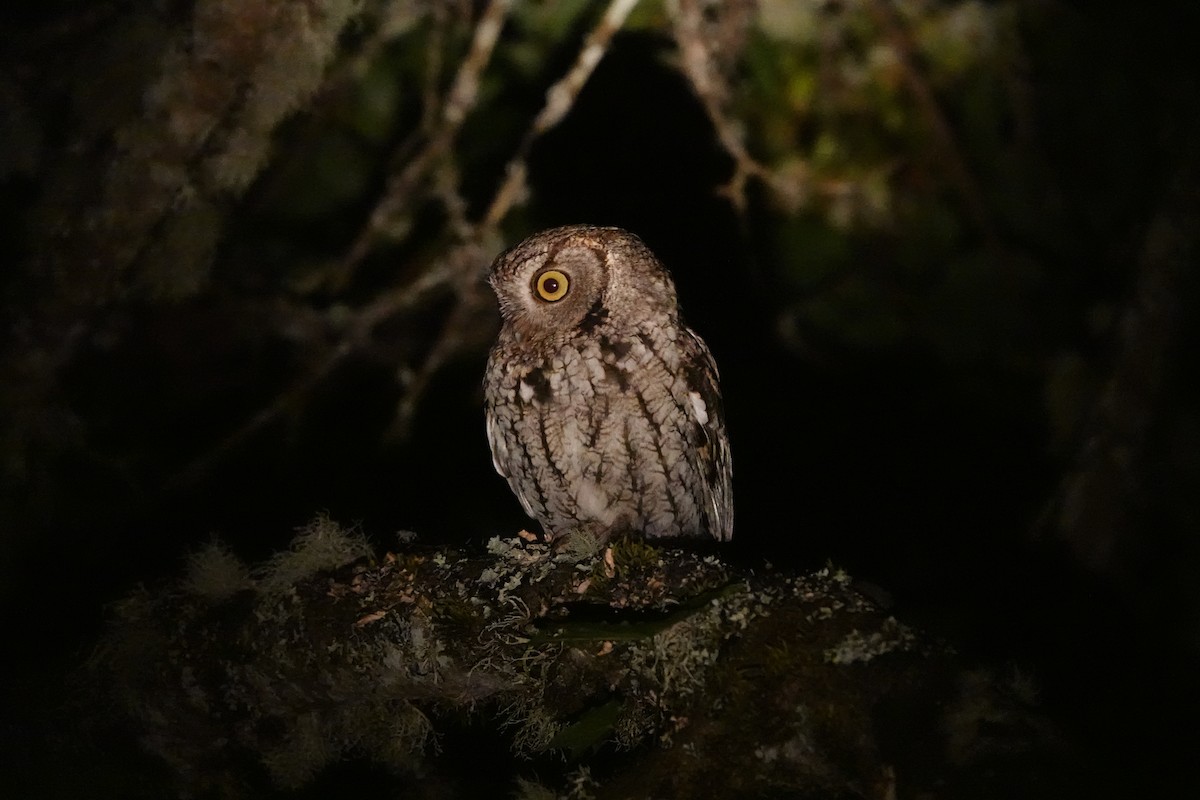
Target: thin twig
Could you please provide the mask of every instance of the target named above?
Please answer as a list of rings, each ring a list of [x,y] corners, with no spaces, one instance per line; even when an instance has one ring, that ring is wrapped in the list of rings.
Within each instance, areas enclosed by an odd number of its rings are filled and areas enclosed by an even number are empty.
[[[410,203],[417,185],[450,150],[465,118],[477,100],[480,76],[488,63],[512,4],[512,0],[491,0],[476,26],[471,46],[461,65],[442,109],[440,126],[417,155],[408,161],[404,169],[390,178],[385,192],[352,244],[342,262],[343,281],[370,252],[379,233],[390,227]]]
[[[479,281],[465,281],[456,295],[456,301],[447,316],[432,346],[416,371],[405,370],[408,376],[407,381],[402,381],[405,390],[400,398],[385,438],[402,440],[408,434],[418,406],[432,378],[447,362],[470,346],[481,327],[478,323],[481,312],[491,303],[482,296],[486,290]],[[453,267],[456,274],[463,275],[474,270],[476,266],[487,263],[481,247],[474,241],[461,244],[451,262],[459,262]]]
[[[313,335],[313,339],[322,338],[325,331],[341,327],[342,334],[334,345],[323,351],[313,363],[267,406],[193,460],[165,483],[168,490],[191,485],[207,474],[228,455],[243,445],[259,432],[301,406],[314,389],[327,379],[348,356],[360,351],[364,343],[370,341],[377,326],[399,314],[415,307],[432,293],[450,283],[460,272],[447,265],[424,273],[417,281],[375,297],[371,303],[347,315],[343,312],[335,312],[339,316],[347,316],[349,321],[338,324],[329,314],[324,315],[319,335]]]
[[[583,87],[607,51],[613,37],[621,28],[629,14],[637,4],[638,0],[611,0],[601,19],[589,34],[574,63],[565,75],[548,89],[545,104],[526,132],[514,156],[507,164],[504,178],[479,226],[484,230],[496,227],[525,194],[526,161],[534,141],[561,121],[570,110]]]
[[[403,434],[432,375],[464,347],[484,300],[480,295],[475,274],[486,261],[486,250],[493,232],[517,201],[524,188],[525,160],[534,141],[563,119],[638,0],[612,0],[599,23],[587,37],[571,69],[548,90],[546,104],[532,122],[509,163],[506,175],[481,221],[474,225],[467,219],[458,186],[458,175],[446,158],[463,120],[476,103],[480,76],[490,57],[512,0],[493,0],[477,25],[471,49],[462,64],[442,110],[440,124],[429,136],[425,146],[392,181],[342,263],[350,271],[369,253],[376,234],[407,206],[418,183],[432,174],[459,243],[415,281],[376,296],[370,303],[346,315],[338,342],[270,404],[203,455],[194,460],[171,482],[176,485],[191,482],[211,469],[220,459],[295,407],[348,356],[360,349],[381,323],[414,308],[439,289],[454,289],[455,303],[423,362],[411,374],[391,428],[391,435]]]
[[[734,174],[720,192],[729,198],[739,213],[744,212],[747,204],[745,190],[750,179],[756,178],[772,185],[772,173],[751,156],[746,148],[742,130],[729,118],[724,109],[730,95],[728,84],[721,76],[709,45],[709,37],[705,36],[703,8],[698,0],[677,0],[671,7],[673,11],[673,28],[680,53],[682,71],[700,101],[721,145],[734,162]]]
[[[607,51],[615,33],[620,30],[638,0],[612,0],[597,24],[586,38],[572,66],[563,77],[549,88],[544,105],[527,130],[506,168],[505,177],[483,217],[477,225],[471,227],[461,215],[462,208],[455,202],[457,192],[455,186],[442,186],[440,190],[453,224],[460,232],[462,243],[447,261],[452,269],[458,264],[456,301],[427,356],[409,380],[407,389],[398,406],[389,436],[398,437],[406,433],[420,398],[431,377],[466,345],[482,307],[489,301],[480,291],[474,272],[486,263],[485,243],[512,208],[520,202],[525,192],[526,160],[534,142],[566,116],[592,73]]]

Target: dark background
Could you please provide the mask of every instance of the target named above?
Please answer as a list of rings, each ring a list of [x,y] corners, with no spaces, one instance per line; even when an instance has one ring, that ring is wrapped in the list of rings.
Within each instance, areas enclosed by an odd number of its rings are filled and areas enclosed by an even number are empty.
[[[1186,768],[1195,743],[1198,594],[1196,588],[1200,421],[1196,414],[1194,228],[1181,227],[1182,265],[1164,303],[1172,308],[1151,360],[1155,389],[1129,413],[1138,429],[1128,493],[1114,498],[1112,537],[1062,530],[1056,521],[1066,475],[1083,464],[1103,387],[1116,378],[1129,332],[1120,322],[1138,301],[1154,224],[1175,225],[1194,211],[1197,130],[1191,11],[1017,4],[1037,156],[1024,161],[1020,191],[997,184],[1008,170],[973,132],[969,84],[943,86],[943,100],[993,215],[993,239],[958,224],[949,247],[927,249],[900,211],[887,225],[832,233],[820,205],[785,214],[762,185],[752,185],[744,214],[716,192],[734,167],[684,76],[667,59],[672,41],[649,22],[620,35],[564,122],[535,142],[529,156],[531,200],[504,225],[507,244],[538,228],[578,222],[622,226],[640,235],[675,275],[686,319],[705,337],[720,364],[735,466],[736,532],[729,558],[812,570],[831,560],[893,602],[894,614],[951,641],[969,662],[1018,665],[1036,678],[1051,718],[1111,771],[1113,792],[1196,785]],[[319,313],[371,297],[444,241],[445,216],[429,209],[413,214],[410,239],[375,252],[349,290],[296,292],[288,261],[297,251],[343,251],[393,166],[382,143],[412,124],[419,110],[399,102],[381,138],[358,140],[363,190],[311,219],[281,203],[297,163],[313,163],[329,130],[301,112],[276,133],[277,155],[230,212],[205,290],[168,301],[135,290],[80,312],[81,338],[45,395],[47,430],[74,432],[8,477],[4,524],[4,620],[10,676],[4,683],[4,751],[26,753],[74,666],[95,642],[109,604],[136,585],[179,573],[185,555],[216,535],[251,562],[287,545],[291,531],[324,510],[341,523],[358,522],[380,549],[396,548],[395,530],[413,530],[424,542],[476,546],[531,524],[492,467],[484,435],[480,384],[488,343],[499,323],[494,311],[470,317],[464,343],[432,373],[403,435],[388,435],[406,388],[396,377],[397,359],[421,363],[453,302],[442,296],[388,327],[307,392],[292,414],[264,426],[196,472],[188,466],[290,384],[309,356],[262,311],[276,294],[291,292]],[[594,17],[573,21],[532,75],[498,62],[499,82],[463,133],[461,194],[473,219],[485,208],[523,123],[540,106],[546,83],[566,68]],[[6,305],[14,352],[38,294],[57,291],[38,270],[37,204],[47,203],[45,162],[4,178]],[[43,160],[69,143],[71,118],[27,82],[44,49],[15,50],[9,64],[42,123]],[[981,251],[1007,265],[996,270],[1019,285],[942,295],[943,265]],[[914,197],[926,192],[963,217],[962,201],[937,180],[938,146],[924,141],[925,154],[892,176]],[[1067,393],[1079,411],[1074,427],[1055,422],[1051,376],[1064,358],[1088,375]],[[857,314],[829,300],[828,262],[875,287]],[[954,345],[977,334],[943,321],[929,334],[923,303],[951,309],[968,330],[981,314],[1001,320],[969,349]],[[899,333],[881,335],[868,323],[890,302],[912,308]],[[39,21],[6,20],[11,35],[47,30],[74,13],[63,7]],[[929,274],[903,270],[927,259]],[[1011,119],[996,136],[1016,137]]]

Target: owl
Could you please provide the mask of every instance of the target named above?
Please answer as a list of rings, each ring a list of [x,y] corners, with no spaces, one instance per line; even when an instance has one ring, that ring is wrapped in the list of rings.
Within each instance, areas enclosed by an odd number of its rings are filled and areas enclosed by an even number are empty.
[[[485,379],[486,426],[495,468],[508,482],[527,514],[537,520],[550,540],[588,534],[602,543],[618,532],[654,539],[685,537],[731,538],[733,519],[730,453],[715,362],[706,344],[681,319],[672,276],[638,237],[618,228],[575,225],[537,233],[497,257],[488,279],[499,301],[503,325],[488,361]]]

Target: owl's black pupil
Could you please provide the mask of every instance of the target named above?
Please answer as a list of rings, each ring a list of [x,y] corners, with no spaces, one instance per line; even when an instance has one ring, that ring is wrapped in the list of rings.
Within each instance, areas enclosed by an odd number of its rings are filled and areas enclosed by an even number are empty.
[[[557,292],[559,288],[559,283],[557,279],[553,278],[546,278],[543,283],[543,287],[546,292],[550,294],[553,294]]]

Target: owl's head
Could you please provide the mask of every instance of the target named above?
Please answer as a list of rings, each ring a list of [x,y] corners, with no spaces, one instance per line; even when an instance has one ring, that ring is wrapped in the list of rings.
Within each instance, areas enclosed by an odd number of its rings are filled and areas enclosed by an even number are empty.
[[[620,326],[627,321],[661,318],[673,319],[678,315],[674,286],[669,274],[639,238],[619,228],[574,225],[546,230],[530,237],[496,257],[488,279],[497,296],[504,323],[522,338],[539,338],[590,330],[605,322]]]

